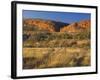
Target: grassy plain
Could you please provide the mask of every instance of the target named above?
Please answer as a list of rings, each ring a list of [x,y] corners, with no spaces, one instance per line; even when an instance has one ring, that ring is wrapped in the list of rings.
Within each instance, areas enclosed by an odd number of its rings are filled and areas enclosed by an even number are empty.
[[[23,39],[23,69],[33,69],[48,68],[65,67],[71,67],[88,66],[92,65],[90,63],[91,56],[90,52],[91,48],[90,41],[91,43],[90,38],[90,33],[87,29],[87,31],[83,31],[82,33],[82,31],[75,33],[58,32],[54,32],[50,33],[46,32],[31,32],[27,31],[23,33],[23,37],[24,35],[25,39]]]

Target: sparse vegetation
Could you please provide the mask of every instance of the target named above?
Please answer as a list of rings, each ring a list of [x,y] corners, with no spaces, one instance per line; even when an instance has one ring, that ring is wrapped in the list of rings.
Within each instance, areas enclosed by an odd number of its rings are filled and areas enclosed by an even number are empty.
[[[68,67],[83,66],[89,66],[90,64],[90,49],[87,49],[87,50],[84,48],[73,48],[67,47],[69,48],[24,48],[23,57],[24,55],[23,60],[24,61],[23,68],[26,69],[41,68],[47,68],[62,67]]]
[[[35,69],[42,68],[47,68],[64,67],[69,67],[86,66],[90,66],[91,61],[90,58],[91,57],[90,50],[91,45],[90,44],[91,41],[89,40],[91,39],[90,28],[86,29],[80,29],[79,26],[77,27],[78,31],[76,32],[52,32],[53,30],[50,32],[50,28],[49,27],[49,31],[44,29],[38,29],[37,27],[33,28],[33,26],[25,26],[23,30],[23,69],[32,69],[37,68]],[[77,25],[79,24],[74,24]]]

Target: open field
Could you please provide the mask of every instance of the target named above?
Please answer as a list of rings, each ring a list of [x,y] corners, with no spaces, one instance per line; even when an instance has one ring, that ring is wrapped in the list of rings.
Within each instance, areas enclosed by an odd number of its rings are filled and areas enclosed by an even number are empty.
[[[62,67],[68,67],[83,66],[89,66],[90,64],[90,49],[82,48],[73,48],[67,47],[69,48],[23,48],[23,64],[24,62],[23,67],[24,69],[28,69],[41,68],[47,68]]]

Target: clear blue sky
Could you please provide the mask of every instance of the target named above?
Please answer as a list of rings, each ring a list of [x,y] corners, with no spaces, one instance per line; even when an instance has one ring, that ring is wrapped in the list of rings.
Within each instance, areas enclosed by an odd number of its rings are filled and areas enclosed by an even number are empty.
[[[78,22],[79,21],[89,19],[91,18],[91,14],[87,13],[78,13],[64,12],[57,12],[45,11],[41,11],[27,10],[23,10],[23,14],[22,14],[24,19],[34,18],[33,19],[35,18],[44,19],[58,21],[68,23]]]

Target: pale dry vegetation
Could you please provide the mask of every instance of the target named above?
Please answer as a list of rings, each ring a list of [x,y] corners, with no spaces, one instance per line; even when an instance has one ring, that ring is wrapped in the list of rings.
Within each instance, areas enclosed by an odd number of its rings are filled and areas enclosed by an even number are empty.
[[[24,26],[23,33],[23,69],[35,69],[46,68],[69,67],[79,67],[90,66],[91,64],[91,43],[90,45],[91,41],[90,27],[87,29],[79,29],[78,32],[54,32],[43,29],[37,28],[38,27],[29,26],[31,27]]]
[[[24,69],[28,69],[41,68],[47,68],[62,67],[68,67],[83,66],[89,66],[90,64],[90,49],[87,49],[87,50],[84,48],[72,48],[68,47],[70,48],[24,48],[23,53],[23,57],[24,55],[23,59],[24,63],[23,66]]]
[[[75,34],[71,33],[54,33],[40,32],[42,33],[35,32],[37,33],[33,32],[35,33],[31,33],[31,36],[30,33],[27,33],[28,36],[29,34],[29,38],[28,38],[24,41],[23,48],[23,68],[26,69],[32,69],[37,68],[35,69],[42,68],[47,68],[64,67],[71,67],[84,66],[88,66],[92,65],[90,63],[90,56],[91,58],[90,49],[90,37],[88,37],[90,34],[83,33],[79,35],[79,33]],[[82,35],[84,36],[79,36]]]

